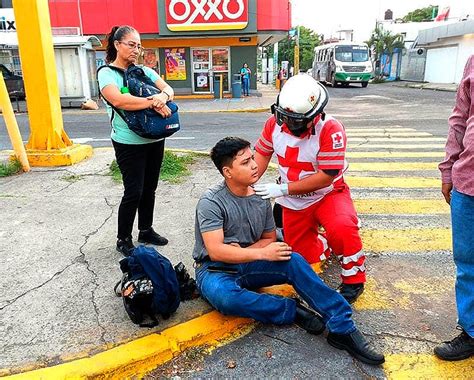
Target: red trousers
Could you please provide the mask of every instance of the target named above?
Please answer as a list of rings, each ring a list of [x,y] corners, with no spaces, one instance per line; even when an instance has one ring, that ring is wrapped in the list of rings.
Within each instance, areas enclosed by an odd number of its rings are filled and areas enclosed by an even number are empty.
[[[348,284],[364,283],[366,279],[364,262],[365,256],[362,251],[362,243],[359,234],[359,220],[352,201],[349,188],[345,183],[342,186],[328,194],[320,201],[303,210],[294,210],[283,207],[283,226],[285,242],[291,246],[294,251],[299,253],[310,263],[320,262],[324,255],[325,249],[323,241],[318,235],[318,229],[321,225],[326,232],[327,243],[341,263],[341,274],[342,282]]]

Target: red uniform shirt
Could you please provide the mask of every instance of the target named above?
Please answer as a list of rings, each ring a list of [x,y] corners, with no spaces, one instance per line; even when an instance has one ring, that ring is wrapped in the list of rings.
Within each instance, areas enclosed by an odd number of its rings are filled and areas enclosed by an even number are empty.
[[[276,202],[284,206],[294,210],[304,209],[317,202],[343,182],[343,172],[348,168],[345,159],[345,155],[347,140],[343,125],[332,117],[326,117],[324,121],[319,120],[314,127],[314,132],[310,129],[307,133],[299,137],[292,135],[284,124],[280,127],[276,122],[274,115],[267,120],[260,137],[255,146],[256,151],[265,156],[270,156],[276,152],[279,165],[279,172],[282,183],[288,183],[300,180],[321,170],[326,169],[339,171],[331,185],[306,194],[285,196],[277,198]]]

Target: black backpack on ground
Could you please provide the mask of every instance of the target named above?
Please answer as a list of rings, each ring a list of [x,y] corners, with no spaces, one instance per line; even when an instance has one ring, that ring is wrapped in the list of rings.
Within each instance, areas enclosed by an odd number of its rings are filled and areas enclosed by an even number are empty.
[[[112,120],[116,113],[125,121],[131,131],[145,138],[156,139],[169,137],[180,129],[180,124],[178,112],[178,107],[173,101],[168,101],[166,104],[170,109],[172,113],[170,117],[164,118],[154,110],[149,108],[135,111],[129,111],[118,109],[106,100],[101,93],[103,99],[112,107],[113,111]],[[107,68],[120,73],[123,77],[123,88],[126,88],[131,95],[139,97],[147,97],[158,94],[161,92],[156,86],[154,82],[148,77],[140,66],[131,65],[126,70],[110,65],[105,65],[98,68],[97,75],[101,69]]]
[[[144,246],[138,246],[134,250],[131,256],[124,258],[120,261],[120,267],[123,273],[122,280],[118,282],[114,289],[117,295],[122,296],[125,309],[133,323],[140,325],[140,327],[154,327],[159,323],[155,315],[161,315],[163,319],[168,319],[172,313],[176,311],[180,303],[180,289],[176,273],[170,261],[153,248]],[[149,321],[146,322],[148,316]]]

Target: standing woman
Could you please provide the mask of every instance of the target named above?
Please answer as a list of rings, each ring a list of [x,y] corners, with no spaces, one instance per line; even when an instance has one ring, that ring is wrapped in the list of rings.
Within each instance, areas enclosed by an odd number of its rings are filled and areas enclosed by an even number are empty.
[[[168,240],[154,231],[152,224],[156,189],[163,159],[165,139],[149,139],[141,137],[130,130],[124,120],[112,110],[111,106],[107,104],[107,110],[112,126],[111,137],[117,163],[122,174],[124,190],[118,213],[118,228],[116,249],[127,257],[133,248],[132,232],[135,216],[138,210],[138,242],[157,245],[166,245]],[[145,73],[156,85],[162,92],[147,98],[133,96],[123,89],[123,76],[117,71],[106,68],[100,70],[98,77],[99,87],[103,97],[116,108],[130,111],[151,108],[164,117],[171,116],[171,110],[167,107],[166,102],[173,99],[174,91],[156,72],[147,67],[142,67]],[[126,70],[131,65],[136,64],[141,51],[141,42],[139,33],[133,28],[129,26],[114,26],[107,37],[106,60],[107,64]]]
[[[249,96],[250,83],[250,79],[251,71],[249,68],[247,63],[244,63],[242,69],[241,67],[240,73],[242,78],[243,90],[244,96]]]

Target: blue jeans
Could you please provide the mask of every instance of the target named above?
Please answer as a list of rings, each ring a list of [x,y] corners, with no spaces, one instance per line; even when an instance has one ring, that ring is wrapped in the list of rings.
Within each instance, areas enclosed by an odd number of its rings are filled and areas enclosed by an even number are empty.
[[[456,300],[458,315],[458,324],[472,337],[474,337],[474,196],[465,195],[453,189],[451,197],[451,212],[452,226],[453,248],[453,256],[456,267],[457,273],[455,289],[456,293]]]
[[[250,81],[249,78],[244,78],[246,77],[242,78],[243,92],[243,94],[248,96],[249,94],[250,85]]]
[[[352,333],[355,329],[355,325],[351,318],[352,310],[350,306],[342,296],[323,282],[301,255],[294,253],[289,261],[257,261],[241,264],[228,264],[217,262],[205,261],[196,271],[197,283],[202,296],[214,307],[223,314],[251,318],[264,323],[280,324],[290,324],[295,321],[296,303],[293,299],[264,293],[258,293],[254,291],[262,287],[288,283],[293,285],[297,293],[315,310],[322,315],[324,321],[329,331],[342,334]],[[233,274],[222,272],[208,271],[209,266],[230,268],[238,272]]]

